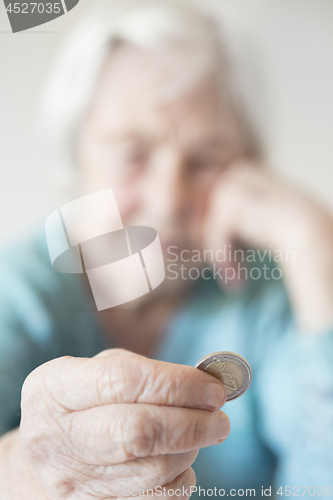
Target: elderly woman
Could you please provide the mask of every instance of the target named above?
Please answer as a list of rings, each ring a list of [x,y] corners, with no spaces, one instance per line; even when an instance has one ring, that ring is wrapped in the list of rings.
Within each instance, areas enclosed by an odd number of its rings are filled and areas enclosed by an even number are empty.
[[[227,24],[221,27],[217,12],[179,0],[122,1],[97,4],[73,34],[55,68],[47,96],[45,125],[54,159],[75,178],[76,198],[112,187],[124,225],[148,225],[158,230],[167,269],[166,279],[158,288],[123,306],[97,311],[84,275],[57,273],[51,266],[43,228],[16,248],[3,253],[1,268],[0,387],[0,492],[1,499],[84,500],[134,496],[149,489],[149,496],[196,496],[194,484],[215,496],[269,496],[273,495],[330,496],[333,479],[333,221],[323,209],[267,173],[252,99]],[[253,381],[249,390],[235,401],[226,404],[225,386],[212,376],[193,367],[202,356],[218,350],[235,351],[246,358],[252,367]],[[233,249],[242,250],[246,262],[235,262]],[[199,270],[198,274],[185,272],[192,264]],[[293,259],[282,258],[292,251]],[[222,249],[228,259],[220,259]]]

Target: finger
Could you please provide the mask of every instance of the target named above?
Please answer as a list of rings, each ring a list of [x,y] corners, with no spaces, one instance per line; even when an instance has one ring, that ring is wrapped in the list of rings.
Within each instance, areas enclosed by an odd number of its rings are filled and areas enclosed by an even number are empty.
[[[50,405],[53,401],[70,411],[81,410],[101,405],[107,405],[117,403],[148,403],[152,404],[207,409],[213,410],[222,407],[226,399],[226,393],[222,383],[210,375],[193,367],[153,360],[121,349],[110,349],[93,358],[79,358],[65,357],[56,359],[42,365],[29,375],[26,381],[24,392],[25,398],[33,398],[36,391],[43,390],[49,393]]]
[[[224,241],[239,241],[246,244],[258,246],[267,246],[271,241],[276,229],[275,225],[271,223],[272,218],[277,219],[274,215],[278,208],[273,195],[274,189],[274,182],[259,178],[262,174],[248,169],[237,174],[230,173],[229,177],[220,178],[220,182],[211,197],[210,206],[203,228],[203,232],[206,243],[215,249],[220,248]]]
[[[214,277],[221,286],[233,289],[239,289],[244,283],[244,267],[241,259],[243,243],[253,243],[253,225],[257,226],[263,209],[258,212],[254,200],[254,195],[247,184],[247,178],[254,171],[254,167],[239,171],[239,175],[221,176],[214,192],[211,196],[209,206],[202,227],[203,247],[211,251],[213,257],[211,261],[214,272]],[[254,182],[251,190],[263,190],[262,184]]]
[[[102,465],[122,463],[136,458],[168,454],[184,453],[220,443],[230,434],[230,423],[227,415],[220,411],[211,412],[203,410],[142,404],[137,405],[129,404],[118,404],[91,408],[81,412],[73,412],[63,417],[58,423],[63,433],[70,440],[72,452],[76,460],[89,464]],[[61,444],[53,443],[62,454]]]
[[[179,476],[172,482],[165,485],[166,491],[170,499],[171,498],[178,497],[178,490],[180,489],[182,493],[180,497],[184,499],[188,499],[191,494],[191,487],[194,487],[196,483],[196,476],[194,471],[191,467],[184,472],[184,473]]]
[[[106,497],[110,496],[115,497],[120,497],[124,496],[125,490],[130,490],[134,496],[134,491],[152,489],[159,487],[172,482],[192,465],[199,451],[195,450],[187,453],[140,458],[123,463],[114,465],[98,466],[85,464],[85,476],[90,479],[85,483],[86,491],[90,489],[98,490],[101,496]],[[80,473],[80,464],[77,472]]]
[[[193,471],[189,466],[185,470],[180,470],[170,481],[164,482],[159,482],[157,477],[153,477],[151,481],[143,476],[138,478],[137,484],[133,483],[130,476],[124,477],[119,481],[119,471],[122,475],[124,469],[132,469],[128,463],[122,464],[117,467],[111,466],[100,467],[84,466],[84,473],[82,473],[82,464],[75,464],[73,461],[71,469],[67,471],[65,480],[59,480],[55,492],[56,496],[60,490],[62,496],[66,490],[67,491],[70,485],[71,498],[100,498],[104,500],[112,500],[124,498],[125,499],[141,496],[143,490],[146,497],[153,498],[160,496],[166,498],[170,495],[180,497],[179,491],[173,493],[171,489],[181,488],[183,494],[183,486],[185,490],[195,485],[195,475]],[[153,457],[156,460],[163,457]],[[186,491],[184,491],[185,497],[188,498],[189,494],[186,497]],[[141,472],[145,473],[140,465]],[[163,476],[159,479],[163,480]]]
[[[265,186],[272,181],[271,180],[272,175],[268,169],[262,164],[257,162],[251,161],[245,159],[243,160],[238,160],[230,164],[228,168],[221,173],[221,177],[226,182],[234,181],[251,188],[253,186]]]
[[[114,496],[122,496],[125,482],[130,490],[137,489],[142,489],[155,488],[164,485],[173,481],[186,470],[191,467],[197,456],[199,450],[194,450],[189,452],[176,454],[170,454],[140,458],[121,464],[111,467],[112,471],[112,492]]]
[[[220,182],[211,196],[209,206],[202,227],[202,235],[204,248],[212,250],[214,256],[219,256],[218,251],[224,248],[227,250],[225,257],[221,256],[222,264],[228,263],[228,250],[234,238],[234,232],[235,224],[239,209],[239,189],[236,190],[232,185]]]

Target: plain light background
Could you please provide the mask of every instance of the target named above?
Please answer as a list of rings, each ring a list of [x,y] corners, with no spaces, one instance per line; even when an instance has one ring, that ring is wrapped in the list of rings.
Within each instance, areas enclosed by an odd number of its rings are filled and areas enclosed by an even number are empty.
[[[333,182],[333,0],[225,0],[244,23],[259,49],[261,65],[264,71],[272,100],[272,109],[275,119],[274,134],[269,153],[271,168],[329,207],[333,213],[332,186]],[[37,105],[46,74],[58,49],[65,41],[67,34],[78,17],[95,0],[83,0],[69,13],[49,23],[21,33],[12,34],[3,2],[0,1],[0,243],[18,234],[38,220],[42,220],[62,203],[63,197],[52,178],[38,139],[33,132]]]

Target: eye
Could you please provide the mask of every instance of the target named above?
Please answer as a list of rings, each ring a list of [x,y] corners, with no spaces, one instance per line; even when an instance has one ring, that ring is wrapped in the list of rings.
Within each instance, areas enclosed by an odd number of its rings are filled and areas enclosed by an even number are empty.
[[[188,161],[188,171],[193,175],[198,174],[207,173],[213,170],[220,170],[223,166],[225,162],[223,155],[219,152],[201,152],[203,153],[198,153],[190,157]]]
[[[200,178],[206,178],[224,170],[235,156],[235,151],[228,147],[216,147],[212,148],[209,148],[198,151],[189,156],[187,164],[187,171],[193,178],[196,176]]]
[[[115,168],[120,168],[123,172],[125,168],[129,170],[138,169],[146,163],[149,153],[147,147],[144,145],[139,144],[130,142],[124,142],[117,144],[109,144],[107,152],[107,160],[110,167]]]

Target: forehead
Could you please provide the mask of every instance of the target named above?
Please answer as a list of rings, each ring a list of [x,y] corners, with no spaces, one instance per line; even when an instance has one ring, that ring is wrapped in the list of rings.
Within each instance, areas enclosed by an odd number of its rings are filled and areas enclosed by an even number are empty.
[[[166,133],[174,133],[195,136],[233,132],[237,124],[230,100],[221,98],[221,90],[218,85],[216,68],[212,67],[191,82],[191,70],[188,66],[191,55],[187,50],[155,52],[136,48],[129,45],[124,45],[109,53],[105,61],[97,83],[88,116],[90,123],[96,128],[109,134],[142,133],[146,132],[153,136]]]

